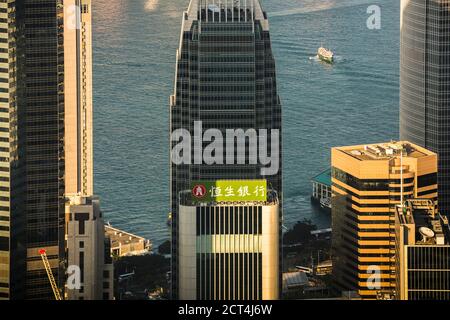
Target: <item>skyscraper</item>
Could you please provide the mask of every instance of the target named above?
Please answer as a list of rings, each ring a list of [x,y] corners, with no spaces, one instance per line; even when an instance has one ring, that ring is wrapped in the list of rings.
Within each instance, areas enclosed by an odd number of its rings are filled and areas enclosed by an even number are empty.
[[[0,226],[0,298],[25,299],[54,299],[53,292],[39,253],[39,249],[45,249],[58,287],[63,290],[66,277],[67,260],[66,235],[66,200],[70,203],[72,197],[93,197],[92,160],[92,71],[91,0],[9,0],[0,3],[1,27],[0,56],[1,70],[6,76],[0,82]]]
[[[450,65],[450,44],[448,40],[450,33],[450,2],[446,0],[401,0],[401,46],[400,69],[400,139],[410,141],[437,153],[439,157],[438,184],[439,188],[439,198],[438,205],[442,214],[450,215],[450,106],[449,102],[450,88],[450,79],[449,75]]]
[[[0,106],[0,299],[10,299],[11,283],[11,262],[15,259],[11,250],[12,243],[15,239],[15,236],[11,234],[12,230],[11,226],[15,221],[11,215],[10,200],[11,199],[10,176],[10,109],[14,108],[15,98],[15,76],[14,72],[15,66],[15,45],[14,30],[15,26],[14,1],[4,1],[0,3]]]
[[[193,162],[176,164],[172,161],[170,173],[171,179],[172,243],[172,298],[179,298],[181,265],[180,256],[180,232],[184,227],[179,216],[182,193],[191,190],[194,181],[249,180],[265,179],[267,183],[267,192],[275,192],[278,217],[275,221],[278,233],[276,248],[278,258],[273,261],[273,269],[278,271],[280,267],[280,250],[282,214],[282,173],[281,166],[269,175],[263,174],[262,169],[264,165],[251,160],[263,151],[271,150],[276,143],[281,150],[281,141],[275,141],[270,137],[266,146],[254,141],[248,130],[278,130],[281,138],[281,106],[277,91],[274,57],[272,53],[268,20],[258,0],[220,1],[191,0],[188,10],[183,15],[180,45],[177,54],[176,76],[174,94],[170,99],[170,133],[183,129],[193,136],[202,134],[210,129],[225,136],[227,129],[242,129],[246,134],[241,143],[233,138],[227,141],[233,148],[239,144],[247,149],[245,155],[239,158],[235,153],[231,157],[233,164],[225,164],[220,161],[207,164],[202,157],[201,150],[208,145],[203,141],[194,143],[192,154]],[[190,289],[197,291],[196,297],[200,299],[208,299],[212,296],[199,294],[199,286]],[[211,208],[208,212],[218,212],[220,222],[224,210]],[[230,269],[227,265],[218,273],[225,273]],[[253,252],[243,250],[244,254],[257,254],[262,252]],[[247,202],[237,207],[253,207]],[[235,286],[250,286],[243,279],[241,284]],[[201,121],[202,127],[199,131],[196,123]],[[214,202],[203,204],[214,208]],[[179,142],[172,140],[171,144],[172,148]],[[199,260],[204,252],[197,252]],[[277,160],[281,163],[281,151]],[[228,202],[226,206],[233,206],[233,202]],[[222,294],[221,299],[230,297]],[[236,215],[240,209],[235,209]],[[278,297],[278,290],[274,294]],[[250,298],[255,296],[244,296]]]
[[[400,300],[450,300],[450,230],[448,218],[440,214],[436,209],[436,203],[430,200],[412,199],[406,202],[405,206],[398,206],[396,212],[396,297]]]
[[[64,258],[64,129],[64,57],[63,53],[64,9],[61,0],[22,0],[11,2],[11,13],[15,13],[17,65],[16,74],[17,82],[16,103],[11,109],[11,214],[15,222],[12,226],[15,237],[12,249],[17,257],[12,262],[15,266],[12,275],[16,278],[12,282],[15,287],[12,298],[43,299],[53,299],[53,293],[38,251],[41,247],[46,249],[49,261],[57,281],[60,285],[65,277],[61,262]]]
[[[64,24],[64,86],[65,108],[64,118],[65,124],[64,128],[65,154],[65,190],[66,196],[81,194],[87,196],[93,195],[93,112],[92,89],[92,23],[91,0],[64,0],[65,15]]]
[[[100,209],[100,200],[94,195],[93,186],[93,112],[92,89],[92,11],[91,0],[64,0],[64,140],[64,150],[66,217],[66,267],[79,266],[81,273],[81,288],[75,289],[66,286],[68,300],[75,299],[96,300],[107,299],[113,299],[112,288],[113,267],[110,252],[104,248],[110,248],[110,244],[105,246],[105,241],[109,241],[105,236],[103,215]]]
[[[333,273],[337,288],[343,291],[357,291],[363,299],[375,299],[379,293],[393,293],[395,289],[395,215],[397,205],[410,198],[437,199],[436,173],[437,169],[437,156],[432,152],[408,142],[392,142],[368,145],[340,147],[332,149],[332,226],[333,230],[332,241]]]

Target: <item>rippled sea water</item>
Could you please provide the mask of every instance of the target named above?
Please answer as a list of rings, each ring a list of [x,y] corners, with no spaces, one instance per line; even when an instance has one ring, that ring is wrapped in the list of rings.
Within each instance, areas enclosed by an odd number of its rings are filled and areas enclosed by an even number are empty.
[[[317,211],[310,205],[311,177],[329,167],[330,147],[335,146],[370,143],[398,138],[399,16],[399,1],[385,0],[262,0],[263,5],[269,16],[272,42],[277,65],[279,90],[283,106],[284,128],[284,163],[285,225],[289,226],[303,218],[310,219],[320,227],[327,227],[331,224],[329,215]],[[175,54],[178,47],[182,13],[188,5],[189,0],[94,0],[94,42],[95,192],[102,198],[102,207],[107,220],[117,227],[143,236],[158,244],[170,237],[166,223],[169,206],[168,96],[172,93],[175,68]],[[372,3],[381,6],[381,30],[369,30],[366,25],[367,9]],[[337,62],[332,67],[314,59],[315,53],[321,45],[331,48],[337,55]]]

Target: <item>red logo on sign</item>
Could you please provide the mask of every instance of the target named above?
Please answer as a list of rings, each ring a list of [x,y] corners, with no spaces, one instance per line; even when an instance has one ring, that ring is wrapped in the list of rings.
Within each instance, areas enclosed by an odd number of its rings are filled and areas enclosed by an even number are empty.
[[[206,193],[206,187],[203,185],[196,185],[192,190],[192,195],[197,198],[201,198],[205,197]]]

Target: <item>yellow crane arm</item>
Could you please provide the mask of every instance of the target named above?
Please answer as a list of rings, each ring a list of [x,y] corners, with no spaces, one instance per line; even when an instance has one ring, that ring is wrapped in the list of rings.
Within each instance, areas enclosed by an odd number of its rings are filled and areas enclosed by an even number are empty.
[[[45,268],[54,294],[55,298],[55,300],[62,300],[59,290],[57,286],[47,257],[46,252],[44,249],[40,249],[42,250],[39,250],[39,254],[40,254]]]

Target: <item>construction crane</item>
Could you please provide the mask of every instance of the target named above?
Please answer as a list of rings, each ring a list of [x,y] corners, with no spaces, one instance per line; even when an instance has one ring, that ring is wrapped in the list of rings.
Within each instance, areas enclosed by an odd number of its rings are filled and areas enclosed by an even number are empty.
[[[39,253],[40,254],[45,268],[51,285],[55,299],[56,300],[62,300],[59,290],[57,286],[46,254],[46,250],[40,248]]]

